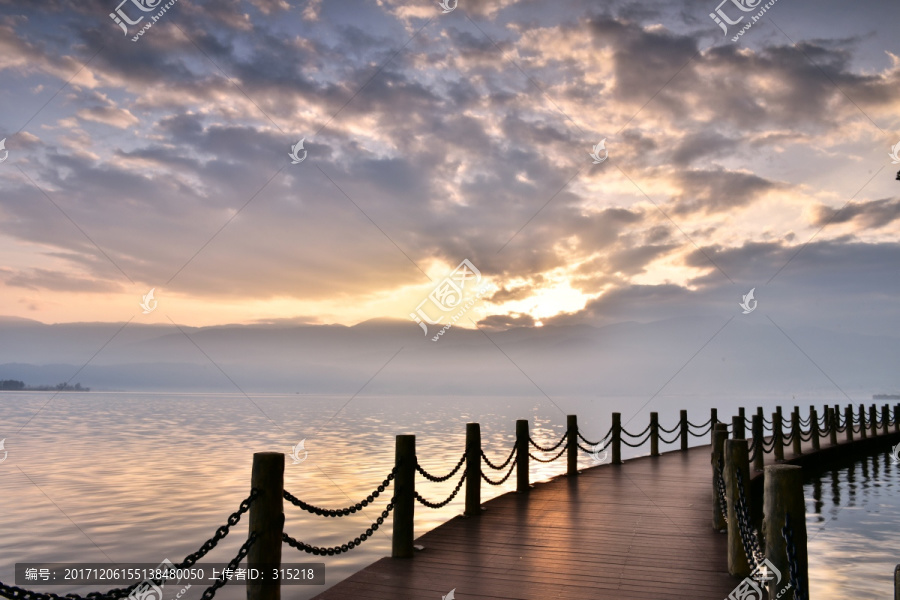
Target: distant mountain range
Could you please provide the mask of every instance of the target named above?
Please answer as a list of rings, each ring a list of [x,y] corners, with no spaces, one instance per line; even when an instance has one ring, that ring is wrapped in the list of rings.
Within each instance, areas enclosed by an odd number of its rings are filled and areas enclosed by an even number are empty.
[[[626,322],[599,327],[581,326],[522,328],[487,333],[453,327],[436,343],[411,321],[373,320],[350,327],[335,325],[237,325],[196,328],[156,325],[81,323],[48,325],[21,319],[0,318],[0,378],[33,382],[77,381],[96,390],[196,391],[325,394],[409,395],[608,396],[649,396],[663,388],[666,395],[740,396],[796,394],[867,399],[875,394],[900,388],[897,360],[900,355],[900,338],[891,335],[873,336],[810,327],[777,329],[768,319],[737,316],[729,323],[726,318],[688,317],[646,323]]]

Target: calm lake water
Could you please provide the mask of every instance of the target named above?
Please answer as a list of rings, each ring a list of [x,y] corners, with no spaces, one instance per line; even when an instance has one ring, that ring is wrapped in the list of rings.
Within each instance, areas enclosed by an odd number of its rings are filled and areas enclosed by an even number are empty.
[[[825,473],[809,481],[804,488],[807,505],[807,521],[811,598],[818,600],[842,600],[848,598],[860,600],[893,598],[893,573],[896,564],[900,563],[900,541],[897,536],[900,526],[900,466],[892,464],[889,451]]]
[[[352,505],[370,493],[392,469],[395,434],[416,433],[418,457],[425,468],[439,476],[449,471],[463,453],[466,422],[481,422],[484,450],[495,463],[505,459],[514,442],[515,418],[529,418],[534,439],[551,446],[565,431],[565,413],[578,414],[583,435],[595,441],[608,431],[611,411],[621,411],[625,420],[648,398],[495,398],[433,398],[329,397],[221,394],[59,393],[0,393],[0,439],[4,438],[8,459],[0,464],[0,581],[12,585],[15,562],[158,563],[167,558],[177,563],[208,539],[249,492],[252,454],[263,450],[287,453],[304,437],[308,458],[300,464],[286,463],[285,488],[296,496],[319,507],[338,508]],[[881,540],[898,525],[896,507],[888,496],[897,483],[864,483],[858,472],[853,483],[839,484],[842,502],[854,498],[834,519],[823,505],[824,529],[812,541],[831,562],[811,562],[832,582],[859,583],[860,598],[869,581],[857,581],[859,571],[846,571],[847,556],[881,557]],[[286,531],[293,537],[318,546],[340,545],[360,534],[379,515],[391,493],[363,512],[339,519],[317,517],[286,504]],[[285,562],[325,562],[328,586],[390,553],[390,520],[361,547],[338,557],[313,557],[284,546]],[[711,405],[719,405],[720,417],[732,414],[720,401],[658,396],[625,427],[637,434],[646,426],[649,410],[659,411],[662,426],[673,427],[680,408],[688,408],[691,422],[706,423]],[[416,505],[417,536],[462,512],[463,493],[439,511]],[[227,538],[201,562],[225,563],[232,558],[247,535],[246,515]],[[419,479],[418,491],[430,501],[444,500],[456,481],[436,485]],[[547,465],[532,463],[532,480],[546,479],[565,470],[563,461]],[[284,590],[285,598],[303,600],[324,590],[321,586],[292,586]],[[231,600],[246,597],[243,585],[227,585],[216,597]],[[98,589],[35,585],[34,590],[81,594]],[[483,487],[484,500],[514,489],[514,477],[501,487]],[[873,559],[864,565],[883,579],[893,572]],[[773,408],[776,400],[752,400],[745,405]],[[181,600],[199,599],[202,589],[194,585]],[[624,458],[649,452],[646,446],[638,451],[623,447]],[[816,598],[826,598],[824,590],[813,587]],[[848,597],[842,588],[829,598]],[[833,533],[847,523],[850,533]],[[692,442],[708,444],[708,435]],[[890,517],[880,503],[893,507]]]

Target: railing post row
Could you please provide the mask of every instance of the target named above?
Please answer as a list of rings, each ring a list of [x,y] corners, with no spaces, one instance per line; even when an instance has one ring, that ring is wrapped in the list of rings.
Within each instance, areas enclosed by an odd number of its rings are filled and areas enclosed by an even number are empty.
[[[720,460],[724,461],[724,448],[725,442],[728,437],[727,425],[723,423],[715,423],[713,426],[713,437],[711,457],[711,461],[713,473],[713,509],[712,522],[714,530],[718,531],[722,531],[726,529],[727,525],[722,511],[723,507],[720,502],[717,483],[718,473],[718,465]]]
[[[765,468],[764,483],[764,501],[763,506],[766,547],[765,556],[782,575],[780,583],[773,576],[768,585],[768,598],[776,598],[790,578],[790,563],[788,558],[786,541],[782,533],[786,520],[786,514],[790,519],[790,530],[795,553],[798,581],[807,595],[809,590],[806,520],[802,468],[794,465],[770,465]]]
[[[737,514],[737,499],[739,493],[737,479],[737,471],[741,471],[746,492],[750,482],[748,448],[747,441],[729,439],[725,441],[724,462],[724,476],[726,487],[727,513],[727,522],[733,525],[727,528],[727,553],[728,571],[731,576],[744,577],[750,575],[750,568],[741,537]],[[750,501],[749,495],[744,499],[749,513]]]
[[[853,409],[852,405],[848,405],[845,409],[846,442],[854,442],[853,414]]]
[[[257,490],[258,495],[252,502],[249,509],[248,532],[256,533],[256,541],[250,546],[247,556],[247,568],[258,568],[280,566],[282,553],[284,516],[283,501],[285,457],[283,453],[271,452],[254,452],[251,475],[251,489]],[[247,582],[246,590],[248,600],[280,600],[280,581],[265,582],[257,580]]]
[[[780,408],[772,415],[773,441],[773,449],[775,461],[776,460],[784,461],[784,449],[782,427],[782,419],[780,409]]]
[[[810,407],[810,430],[813,450],[816,451],[820,450],[820,433],[818,421],[818,414],[815,407]]]
[[[397,435],[395,443],[395,464],[393,520],[392,553],[392,558],[411,558],[414,553],[413,541],[414,533],[416,455],[416,435]]]
[[[479,423],[466,423],[466,468],[465,516],[470,517],[481,516],[481,455],[482,449]]]
[[[859,432],[860,436],[860,439],[866,439],[868,436],[866,418],[865,408],[863,404],[859,404],[858,412],[859,424],[860,428]]]
[[[612,464],[622,464],[621,455],[621,413],[615,412],[612,415],[611,447],[612,445]]]
[[[578,458],[578,434],[577,415],[567,415],[567,476],[574,476],[578,474],[577,460]]]
[[[732,417],[731,437],[734,439],[746,439],[744,421],[740,415],[736,415]]]
[[[660,455],[659,450],[659,418],[657,412],[650,412],[650,440],[651,456],[656,457]]]
[[[764,432],[762,415],[755,413],[752,417],[752,432],[754,447],[754,452],[753,461],[754,469],[758,471],[762,471],[764,466]]]
[[[527,493],[529,489],[529,420],[521,419],[516,421],[516,431],[517,489],[517,493]]]

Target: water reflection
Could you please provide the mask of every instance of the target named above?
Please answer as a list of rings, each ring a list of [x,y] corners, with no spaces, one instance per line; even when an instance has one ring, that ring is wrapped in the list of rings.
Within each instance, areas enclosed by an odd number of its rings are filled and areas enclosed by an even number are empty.
[[[849,598],[878,600],[893,596],[893,571],[900,558],[900,543],[894,533],[900,526],[900,500],[895,491],[900,480],[900,466],[892,464],[889,452],[884,452],[837,469],[825,472],[805,483],[805,494],[813,499],[807,509],[807,525],[809,540],[810,597],[820,600],[835,600]],[[830,495],[821,493],[825,484],[830,485]]]

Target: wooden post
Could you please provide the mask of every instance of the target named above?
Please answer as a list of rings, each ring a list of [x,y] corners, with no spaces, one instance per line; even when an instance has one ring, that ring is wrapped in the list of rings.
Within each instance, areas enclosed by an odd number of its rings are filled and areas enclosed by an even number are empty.
[[[746,496],[745,501],[749,511],[750,506],[749,489],[750,482],[748,448],[746,440],[725,440],[724,467],[724,474],[725,478],[728,522],[735,525],[728,528],[727,553],[729,575],[740,577],[747,577],[751,571],[743,546],[736,514],[738,493],[737,472],[741,471]]]
[[[777,405],[775,410],[779,418],[779,422],[782,423],[782,428],[783,426],[783,416],[782,407]]]
[[[284,517],[283,504],[285,454],[274,452],[260,452],[253,455],[251,478],[251,488],[257,490],[259,494],[250,506],[248,531],[256,534],[256,540],[249,549],[247,559],[247,568],[267,568],[280,567],[282,554]],[[276,580],[267,582],[248,580],[246,587],[248,600],[280,600],[280,582]]]
[[[858,413],[859,424],[860,430],[860,439],[867,439],[868,435],[866,428],[866,419],[865,408],[863,404],[859,404]]]
[[[829,441],[832,446],[837,446],[837,432],[839,415],[833,407],[826,406],[826,416],[827,422],[826,426],[829,434]]]
[[[874,403],[869,406],[869,421],[871,432],[872,437],[877,437],[878,433],[878,427],[877,410]]]
[[[757,407],[757,411],[756,414],[759,415],[761,421],[764,421],[764,412],[762,407]]]
[[[806,518],[803,484],[802,468],[794,465],[771,465],[766,467],[764,479],[764,521],[766,545],[765,552],[766,557],[781,574],[781,581],[770,580],[768,586],[768,598],[776,598],[790,581],[790,571],[786,548],[786,541],[782,534],[788,514],[798,569],[798,581],[807,595],[809,590]]]
[[[480,516],[481,512],[481,455],[482,449],[479,423],[466,423],[466,471],[465,516],[469,517]]]
[[[650,438],[651,456],[659,456],[659,427],[658,412],[650,412]]]
[[[845,409],[845,416],[846,438],[848,442],[854,442],[853,416],[853,409],[852,405],[848,405]]]
[[[615,412],[612,415],[612,432],[611,436],[612,454],[612,464],[622,464],[621,455],[621,413]]]
[[[772,416],[773,438],[773,447],[774,457],[776,461],[780,460],[784,461],[784,449],[782,429],[782,420],[780,412],[775,412]]]
[[[743,419],[740,415],[732,416],[732,433],[731,437],[734,439],[746,439],[744,423]]]
[[[894,576],[894,600],[900,600],[900,563],[895,567]]]
[[[752,416],[752,434],[754,442],[754,454],[753,461],[755,471],[762,471],[764,464],[764,455],[765,453],[763,445],[764,441],[764,431],[762,415],[756,414]]]
[[[416,462],[415,435],[397,435],[395,443],[395,467],[392,554],[392,558],[411,558],[414,553],[413,541],[414,535],[415,487]]]
[[[900,403],[894,405],[894,428],[895,432],[900,432]]]
[[[567,415],[567,430],[568,434],[567,441],[567,476],[573,476],[578,475],[577,459],[578,457],[578,434],[577,415]]]
[[[882,431],[886,436],[889,432],[890,417],[889,414],[889,406],[886,404],[882,406]]]
[[[717,408],[711,408],[711,431],[714,431],[716,423],[717,424],[718,423]]]
[[[529,492],[529,422],[525,419],[516,420],[517,468],[517,493],[524,493]]]
[[[820,433],[818,421],[818,414],[815,407],[810,407],[810,430],[813,450],[816,451],[820,450]]]
[[[724,446],[725,442],[728,437],[727,425],[723,423],[716,423],[713,427],[713,437],[711,457],[711,461],[713,472],[713,528],[717,531],[722,531],[726,529],[727,524],[722,513],[723,508],[720,503],[717,484],[719,460],[724,461]]]
[[[738,415],[741,417],[742,421],[745,425],[746,427],[746,421],[747,421],[746,417],[745,408],[743,407],[739,407],[738,410]]]
[[[688,435],[689,431],[688,426],[688,419],[687,410],[680,410],[680,424],[681,430],[680,434],[681,442],[681,450],[685,452],[688,448]]]
[[[793,452],[796,457],[802,454],[801,441],[801,429],[799,408],[795,408],[795,410],[791,416],[792,442]]]

